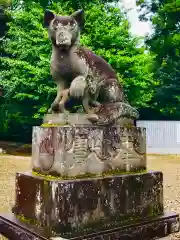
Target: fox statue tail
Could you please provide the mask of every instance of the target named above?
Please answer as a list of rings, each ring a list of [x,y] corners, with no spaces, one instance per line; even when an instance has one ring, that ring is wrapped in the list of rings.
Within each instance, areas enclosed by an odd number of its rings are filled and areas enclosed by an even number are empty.
[[[101,105],[101,106],[96,108],[94,113],[89,115],[88,118],[89,121],[93,122],[98,125],[108,125],[118,123],[118,121],[123,119],[136,120],[139,118],[139,114],[138,111],[127,103],[122,102],[118,102],[116,103],[112,103]]]

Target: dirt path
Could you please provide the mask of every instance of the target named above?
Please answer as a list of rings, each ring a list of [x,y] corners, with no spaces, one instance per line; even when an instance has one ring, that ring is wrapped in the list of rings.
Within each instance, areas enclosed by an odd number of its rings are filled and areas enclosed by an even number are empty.
[[[148,169],[151,170],[159,170],[163,172],[164,176],[164,201],[165,209],[168,211],[172,211],[179,212],[180,214],[180,156],[178,157],[174,157],[172,156],[171,158],[167,157],[149,157],[148,160]]]
[[[158,156],[159,157],[155,156],[151,157],[148,157],[148,169],[151,170],[159,170],[163,172],[164,176],[164,206],[166,211],[169,212],[173,212],[180,213],[180,156]],[[180,240],[180,233],[179,233],[168,237],[167,239],[174,240]]]
[[[166,157],[160,156],[148,156],[148,170],[161,170],[164,174],[164,200],[165,200],[164,204],[167,211],[180,213],[180,156],[170,156]],[[10,211],[12,204],[13,206],[14,199],[15,177],[15,173],[18,171],[26,171],[30,170],[30,157],[6,156],[0,156],[0,212],[5,212]],[[180,233],[167,238],[172,240],[176,240],[180,239]],[[0,240],[4,239],[0,237]]]
[[[5,212],[10,211],[11,206],[13,205],[14,199],[15,179],[15,173],[18,171],[25,171],[30,170],[30,157],[7,156],[6,156],[0,156],[0,203],[0,212]]]

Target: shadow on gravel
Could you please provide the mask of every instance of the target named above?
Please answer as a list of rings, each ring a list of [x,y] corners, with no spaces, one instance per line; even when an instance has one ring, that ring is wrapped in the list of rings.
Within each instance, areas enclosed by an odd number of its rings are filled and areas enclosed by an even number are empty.
[[[16,143],[12,142],[0,141],[0,154],[14,155],[17,156],[31,156],[31,151],[32,147],[31,144]]]

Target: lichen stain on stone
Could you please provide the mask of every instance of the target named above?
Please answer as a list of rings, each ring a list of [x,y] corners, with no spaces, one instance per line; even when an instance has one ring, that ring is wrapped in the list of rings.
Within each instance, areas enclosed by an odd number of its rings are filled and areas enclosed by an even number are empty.
[[[114,214],[116,213],[116,209],[115,198],[115,192],[112,188],[110,191],[110,202],[109,202],[111,213]]]
[[[88,224],[90,217],[90,213],[89,212],[85,212],[82,216],[82,223],[84,224]]]
[[[52,201],[55,201],[56,194],[59,186],[59,184],[55,182],[54,181],[51,185],[52,191]]]
[[[42,211],[42,204],[41,197],[40,184],[37,189],[36,195],[35,208],[35,215],[38,220],[40,220]]]
[[[69,217],[68,220],[70,223],[72,228],[76,228],[80,227],[81,222],[80,224],[80,222],[78,209],[78,205],[76,203],[74,207],[73,205],[74,209],[74,213],[73,217]]]
[[[96,209],[93,210],[91,215],[91,219],[90,217],[89,221],[93,221],[100,218],[101,213],[102,215],[102,210],[101,201],[99,197],[97,201],[97,205]]]

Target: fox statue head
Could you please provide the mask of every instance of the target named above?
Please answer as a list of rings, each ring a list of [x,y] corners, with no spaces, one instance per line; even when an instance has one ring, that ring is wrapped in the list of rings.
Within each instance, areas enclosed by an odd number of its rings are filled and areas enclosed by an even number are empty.
[[[49,37],[51,40],[53,45],[62,50],[67,50],[72,46],[76,44],[79,40],[80,31],[82,28],[84,24],[84,12],[83,10],[79,10],[75,12],[69,16],[63,16],[57,15],[51,11],[50,10],[46,10],[44,16],[44,26],[48,29]]]

